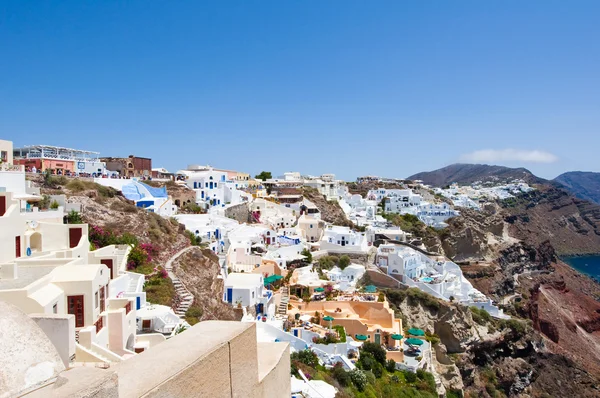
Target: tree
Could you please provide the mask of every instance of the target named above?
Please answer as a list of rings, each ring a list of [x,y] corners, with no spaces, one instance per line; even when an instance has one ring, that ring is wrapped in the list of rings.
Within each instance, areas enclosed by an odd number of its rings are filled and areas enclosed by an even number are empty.
[[[301,254],[306,257],[306,260],[309,264],[312,263],[312,256],[311,252],[307,249],[306,248],[302,250]]]
[[[339,261],[338,266],[343,270],[349,265],[351,261],[349,256],[345,255],[344,255],[340,257]]]
[[[383,365],[385,365],[386,359],[386,353],[384,349],[379,344],[372,342],[365,342],[360,349],[362,354],[364,352],[372,354],[373,358],[378,362]]]
[[[267,171],[262,171],[261,173],[255,176],[255,179],[265,181],[272,178],[272,173]]]

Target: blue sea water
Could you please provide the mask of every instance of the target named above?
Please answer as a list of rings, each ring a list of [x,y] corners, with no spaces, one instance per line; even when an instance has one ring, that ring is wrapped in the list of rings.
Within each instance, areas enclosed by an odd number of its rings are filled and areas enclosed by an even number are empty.
[[[596,280],[600,281],[600,256],[573,256],[569,257],[562,257],[563,261],[575,269],[591,277]]]

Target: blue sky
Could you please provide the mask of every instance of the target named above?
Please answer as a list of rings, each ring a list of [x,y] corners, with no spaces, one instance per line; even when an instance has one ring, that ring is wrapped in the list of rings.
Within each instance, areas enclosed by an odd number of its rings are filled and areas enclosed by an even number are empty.
[[[192,162],[254,173],[268,169],[277,175],[291,170],[310,174],[333,173],[348,180],[367,173],[399,178],[459,161],[525,166],[542,177],[551,178],[569,169],[600,171],[597,152],[600,146],[600,2],[594,1],[337,1],[199,1],[65,2],[7,1],[0,2],[0,139],[14,140],[15,145],[50,144],[98,151],[107,156],[152,156],[154,166],[177,170]]]

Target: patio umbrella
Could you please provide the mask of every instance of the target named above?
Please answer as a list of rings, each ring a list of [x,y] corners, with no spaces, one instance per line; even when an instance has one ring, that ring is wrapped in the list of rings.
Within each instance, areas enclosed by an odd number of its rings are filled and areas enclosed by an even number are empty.
[[[331,329],[331,324],[334,319],[334,318],[330,316],[326,316],[322,319],[325,321],[328,321],[329,323],[329,329]]]
[[[400,340],[404,337],[402,335],[398,334],[392,334],[391,337],[393,340]]]
[[[365,341],[369,338],[366,335],[358,334],[355,336],[356,340],[363,341]]]
[[[419,346],[423,344],[423,341],[419,339],[415,338],[410,338],[406,340],[405,339],[405,343],[411,345],[415,345]]]
[[[426,333],[422,330],[417,328],[412,328],[408,330],[408,332],[409,334],[415,336],[424,336],[425,334]]]
[[[324,292],[325,289],[321,287],[318,287],[313,290],[316,292]]]

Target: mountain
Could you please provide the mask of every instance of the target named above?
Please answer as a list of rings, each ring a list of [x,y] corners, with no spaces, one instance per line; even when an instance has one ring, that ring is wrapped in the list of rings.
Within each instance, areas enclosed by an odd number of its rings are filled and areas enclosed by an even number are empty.
[[[409,180],[422,180],[424,184],[441,187],[454,183],[461,185],[471,184],[478,181],[483,182],[493,181],[498,182],[511,181],[515,179],[521,179],[528,183],[539,183],[545,181],[533,175],[529,170],[522,168],[510,168],[502,166],[498,166],[481,164],[453,164],[443,168],[428,172],[421,172],[408,177]]]
[[[557,177],[552,181],[561,185],[567,190],[578,198],[600,204],[600,173],[575,171],[564,173]]]

